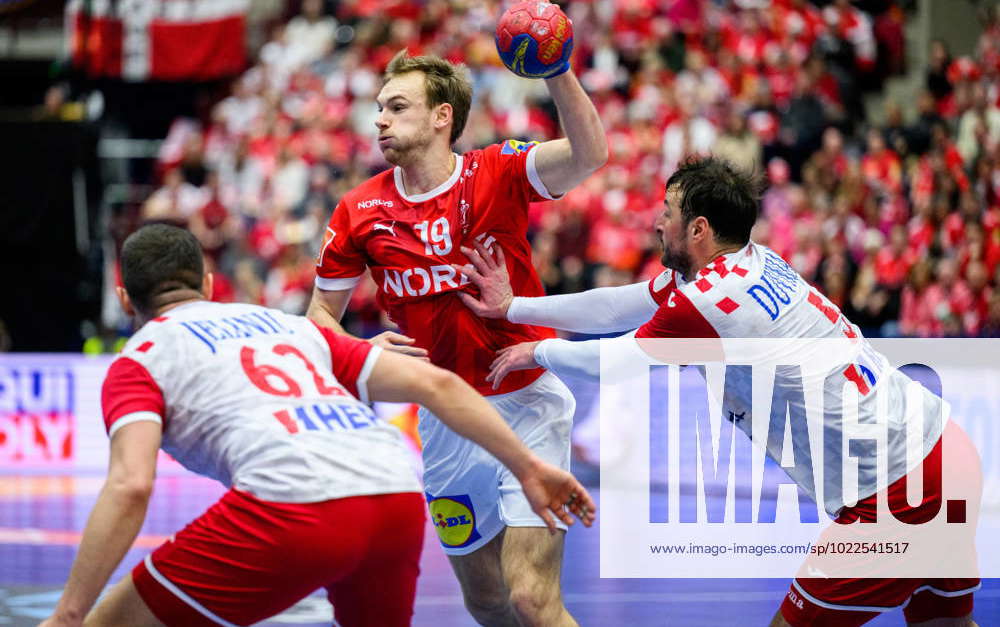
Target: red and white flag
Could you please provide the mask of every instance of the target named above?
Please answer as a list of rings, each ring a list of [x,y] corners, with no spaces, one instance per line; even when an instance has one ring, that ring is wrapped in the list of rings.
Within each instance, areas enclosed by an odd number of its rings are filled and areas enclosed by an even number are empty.
[[[245,68],[245,16],[249,0],[71,0],[67,4],[67,39],[73,63],[93,77],[119,78],[129,81],[164,80],[208,80],[236,74]]]

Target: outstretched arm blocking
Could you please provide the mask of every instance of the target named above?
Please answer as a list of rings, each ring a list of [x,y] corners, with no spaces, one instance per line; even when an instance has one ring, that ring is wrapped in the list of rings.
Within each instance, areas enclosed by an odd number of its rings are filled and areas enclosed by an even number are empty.
[[[579,333],[597,334],[622,332],[638,328],[656,313],[658,305],[650,293],[649,284],[645,282],[616,287],[598,288],[579,293],[537,297],[514,297],[503,252],[498,245],[494,246],[495,254],[491,254],[482,244],[474,241],[474,249],[462,247],[462,251],[472,262],[463,266],[453,265],[455,269],[461,272],[479,289],[479,297],[461,291],[458,295],[462,302],[479,316],[489,318],[505,318],[511,322],[552,327]]]
[[[457,375],[424,362],[383,351],[378,357],[367,384],[369,399],[394,402],[405,401],[416,402],[426,407],[452,430],[482,446],[513,472],[520,482],[533,509],[546,523],[551,531],[555,533],[554,515],[568,525],[573,523],[572,512],[588,527],[592,524],[596,507],[586,490],[572,475],[541,460],[524,445],[491,405]]]

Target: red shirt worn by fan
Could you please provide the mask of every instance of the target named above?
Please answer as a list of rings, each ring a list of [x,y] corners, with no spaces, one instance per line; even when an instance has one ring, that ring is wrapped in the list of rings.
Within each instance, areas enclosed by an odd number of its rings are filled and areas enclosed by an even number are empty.
[[[485,380],[498,349],[521,342],[555,337],[551,329],[477,317],[456,296],[457,291],[474,291],[472,284],[449,264],[469,263],[459,248],[478,240],[488,248],[498,244],[504,252],[515,296],[537,296],[545,294],[531,262],[531,248],[526,239],[528,204],[551,198],[534,168],[534,143],[510,140],[456,157],[456,168],[446,181],[426,194],[406,195],[399,167],[378,174],[345,195],[332,214],[317,262],[316,286],[326,291],[352,289],[368,266],[378,287],[377,302],[404,333],[414,338],[417,345],[428,350],[432,363],[455,372],[483,394],[509,393],[529,384],[544,372],[540,369],[513,372],[496,392]]]

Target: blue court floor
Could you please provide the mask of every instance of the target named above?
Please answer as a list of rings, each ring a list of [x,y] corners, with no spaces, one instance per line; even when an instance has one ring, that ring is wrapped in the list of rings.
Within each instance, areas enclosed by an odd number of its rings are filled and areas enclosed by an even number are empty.
[[[766,626],[786,591],[789,582],[775,579],[644,580],[599,578],[599,529],[576,526],[568,533],[563,582],[567,606],[582,625],[617,626]],[[103,481],[101,476],[0,475],[0,626],[32,626],[51,612],[68,572],[80,534]],[[210,480],[184,475],[158,478],[147,521],[136,544],[114,576],[116,580],[162,540],[202,512],[223,492],[221,487]],[[413,625],[432,627],[454,627],[475,625],[465,613],[457,585],[432,529],[428,527]],[[330,607],[322,596],[307,599],[264,625],[330,625]],[[987,580],[977,597],[975,617],[981,626],[1000,625],[1000,580]],[[892,612],[868,624],[876,626],[904,625],[901,612]]]

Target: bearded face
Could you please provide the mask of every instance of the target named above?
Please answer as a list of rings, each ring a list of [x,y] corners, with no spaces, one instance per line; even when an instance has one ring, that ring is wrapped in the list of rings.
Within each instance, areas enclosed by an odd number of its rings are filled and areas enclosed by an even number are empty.
[[[688,248],[688,240],[687,229],[680,211],[681,191],[675,187],[667,191],[664,202],[664,212],[656,219],[655,230],[663,251],[661,261],[664,266],[679,273],[686,278],[690,278],[690,274],[693,268],[693,260]]]
[[[693,267],[693,260],[687,249],[687,243],[686,230],[682,230],[681,239],[672,241],[662,241],[663,247],[663,253],[661,257],[661,261],[665,268],[673,270],[686,278],[690,278]]]

